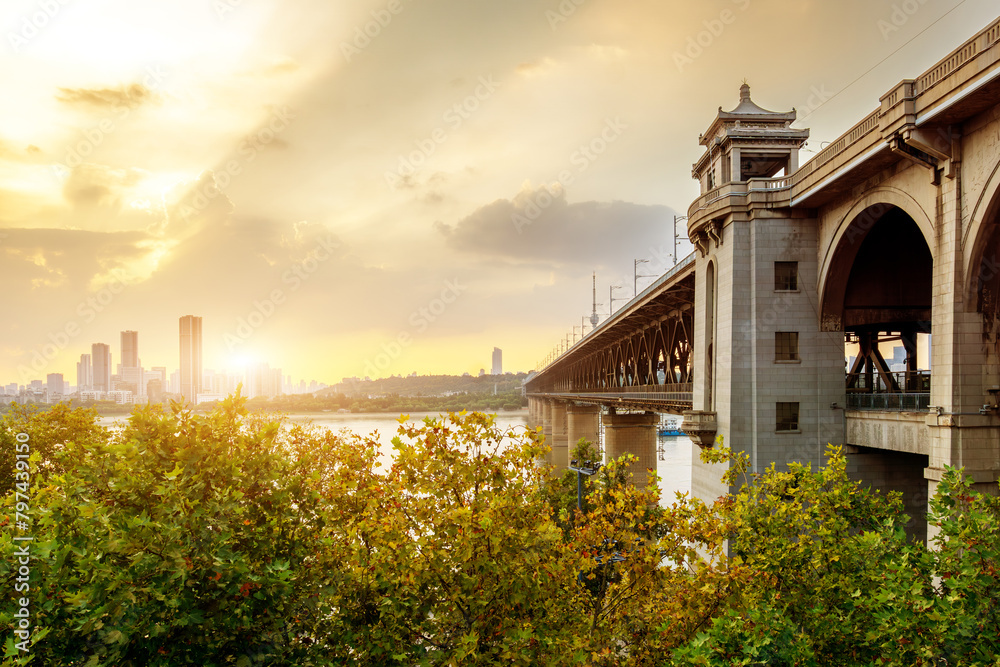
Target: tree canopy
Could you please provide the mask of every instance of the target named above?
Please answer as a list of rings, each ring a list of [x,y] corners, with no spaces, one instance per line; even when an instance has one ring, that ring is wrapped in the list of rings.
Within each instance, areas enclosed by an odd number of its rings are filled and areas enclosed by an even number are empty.
[[[28,496],[31,527],[0,533],[0,577],[14,596],[21,536],[31,534],[29,590],[15,595],[30,599],[30,641],[18,649],[16,605],[0,609],[0,624],[6,627],[3,665],[610,665],[998,665],[1000,500],[976,494],[958,470],[949,470],[930,503],[935,548],[907,542],[900,502],[848,480],[841,452],[833,448],[820,471],[797,465],[750,475],[745,459],[718,445],[706,455],[713,461],[731,461],[729,481],[742,489],[709,505],[681,493],[670,505],[661,504],[656,479],[627,480],[626,460],[611,461],[587,483],[582,508],[577,510],[575,474],[555,478],[539,461],[547,450],[539,432],[500,429],[487,414],[452,414],[412,424],[403,418],[389,458],[373,438],[284,423],[280,416],[248,412],[244,398],[231,397],[208,414],[138,408],[121,430],[102,429],[93,410],[17,408],[0,422],[0,483],[7,517]],[[31,451],[30,474],[13,462],[24,433]],[[580,441],[575,455],[592,460],[600,456],[591,443]]]

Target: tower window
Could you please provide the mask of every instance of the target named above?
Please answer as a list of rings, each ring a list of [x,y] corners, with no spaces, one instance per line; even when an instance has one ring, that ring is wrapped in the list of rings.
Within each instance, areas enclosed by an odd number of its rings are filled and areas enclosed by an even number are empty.
[[[779,261],[775,263],[775,291],[794,291],[798,289],[797,280],[797,262]]]
[[[799,359],[798,350],[798,332],[775,332],[775,361],[794,361]]]
[[[799,430],[799,402],[776,402],[776,431],[780,432],[785,431],[794,431]]]

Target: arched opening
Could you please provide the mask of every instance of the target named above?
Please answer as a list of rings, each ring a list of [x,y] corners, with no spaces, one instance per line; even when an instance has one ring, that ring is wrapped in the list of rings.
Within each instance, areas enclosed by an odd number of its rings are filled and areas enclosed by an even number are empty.
[[[849,407],[888,410],[927,409],[930,389],[929,339],[931,328],[932,280],[933,258],[919,227],[905,211],[889,204],[877,204],[866,209],[853,220],[838,244],[829,269],[824,291],[822,320],[824,330],[842,330],[845,335],[846,386]]]
[[[995,357],[1000,357],[1000,226],[995,218],[993,223],[985,233],[985,242],[982,246],[978,267],[975,277],[976,285],[976,300],[977,310],[983,317],[983,334],[987,342],[993,343],[987,347]]]
[[[970,263],[970,286],[975,290],[973,302],[981,319],[983,346],[985,354],[982,367],[985,405],[996,405],[1000,396],[1000,195],[994,195],[994,200],[988,210],[973,246],[973,259]]]
[[[714,370],[715,314],[716,288],[715,262],[709,262],[706,273],[705,328],[705,347],[706,351],[705,370],[705,400],[704,411],[714,411],[715,383]]]

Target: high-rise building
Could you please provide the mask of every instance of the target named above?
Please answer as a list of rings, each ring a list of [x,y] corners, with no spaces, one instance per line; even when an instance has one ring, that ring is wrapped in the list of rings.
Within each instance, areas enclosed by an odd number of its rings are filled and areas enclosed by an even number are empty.
[[[147,384],[146,392],[149,403],[162,403],[164,399],[164,383],[159,377],[155,377],[149,380]]]
[[[111,379],[112,359],[109,344],[95,343],[92,346],[92,378],[93,390],[98,391],[107,392],[111,390]]]
[[[272,398],[281,394],[281,382],[282,374],[281,369],[272,369],[266,361],[248,366],[246,373],[246,381],[243,392],[248,398],[263,397]]]
[[[77,392],[90,391],[93,389],[93,368],[90,354],[81,354],[80,360],[77,364]]]
[[[50,374],[47,374],[46,381],[48,398],[49,402],[58,402],[62,398],[64,390],[64,379],[62,373],[54,373]]]
[[[197,404],[198,393],[201,392],[202,370],[202,318],[189,315],[180,318],[179,324],[180,346],[180,393],[183,400],[193,404]]]
[[[138,343],[138,333],[135,331],[121,331],[121,350],[120,363],[123,368],[134,368],[139,366]]]
[[[502,349],[495,347],[492,354],[492,375],[502,375]]]

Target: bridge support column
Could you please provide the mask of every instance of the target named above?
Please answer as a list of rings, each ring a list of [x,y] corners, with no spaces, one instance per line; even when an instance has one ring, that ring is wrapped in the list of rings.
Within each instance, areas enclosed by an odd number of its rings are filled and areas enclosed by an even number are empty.
[[[552,435],[550,443],[551,449],[551,461],[555,466],[554,474],[561,475],[568,465],[567,414],[567,403],[560,401],[553,401],[551,407],[551,427]]]
[[[567,430],[568,454],[571,458],[573,449],[581,438],[585,438],[597,447],[599,442],[600,414],[600,407],[595,405],[571,405],[567,409]]]
[[[632,484],[645,487],[647,480],[647,469],[656,469],[656,447],[658,414],[648,412],[641,414],[617,414],[607,415],[604,420],[606,453],[608,461],[629,453],[634,455],[639,459],[628,467]]]
[[[554,402],[548,399],[540,399],[540,420],[545,444],[552,448],[552,440],[553,436],[552,425],[552,407]],[[555,462],[551,451],[546,456],[546,463],[551,464]]]

